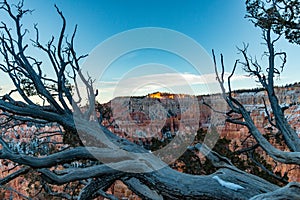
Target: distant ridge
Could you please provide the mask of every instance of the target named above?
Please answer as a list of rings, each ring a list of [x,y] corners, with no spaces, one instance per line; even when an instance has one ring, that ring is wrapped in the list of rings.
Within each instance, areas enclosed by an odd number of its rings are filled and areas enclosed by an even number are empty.
[[[146,95],[140,96],[119,96],[114,98],[114,99],[121,98],[133,98],[140,99],[144,98],[163,99],[169,99],[181,98],[189,96],[194,96],[198,98],[217,95],[220,95],[220,93],[208,94],[197,95],[181,94],[172,93],[156,91],[157,92],[150,93]],[[265,90],[265,89],[261,87],[256,87],[258,88],[242,89],[235,90],[232,92],[236,94],[247,93],[255,93],[260,92]],[[290,88],[295,88],[295,89],[299,87],[300,89],[300,82],[294,82],[296,83],[287,84],[283,86],[275,86],[275,89],[279,89]],[[107,103],[111,102],[113,99],[108,102]]]

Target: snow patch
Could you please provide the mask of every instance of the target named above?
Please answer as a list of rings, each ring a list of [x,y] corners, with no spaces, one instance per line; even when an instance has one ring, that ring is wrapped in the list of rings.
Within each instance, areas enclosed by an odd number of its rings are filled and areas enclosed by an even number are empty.
[[[229,189],[236,191],[243,189],[245,189],[245,188],[237,184],[230,182],[225,181],[221,179],[221,178],[217,176],[215,176],[211,177],[216,180],[220,185]]]

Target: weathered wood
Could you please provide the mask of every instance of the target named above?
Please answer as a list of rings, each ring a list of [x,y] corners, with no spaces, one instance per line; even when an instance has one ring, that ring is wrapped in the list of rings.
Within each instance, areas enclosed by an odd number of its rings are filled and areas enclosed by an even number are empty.
[[[288,199],[293,200],[299,200],[300,198],[300,184],[296,182],[292,182],[288,184],[287,185],[272,192],[265,193],[263,194],[257,195],[251,198],[250,200],[284,200]]]

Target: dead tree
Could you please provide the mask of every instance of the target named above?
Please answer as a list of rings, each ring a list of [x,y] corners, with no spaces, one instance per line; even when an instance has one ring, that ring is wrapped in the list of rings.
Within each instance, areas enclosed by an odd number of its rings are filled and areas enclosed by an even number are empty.
[[[300,165],[300,138],[296,132],[287,121],[284,114],[284,110],[281,106],[275,92],[274,78],[279,75],[284,68],[287,60],[287,56],[285,52],[276,52],[275,47],[276,42],[287,32],[285,29],[299,31],[299,26],[297,23],[292,27],[289,25],[295,17],[299,19],[299,6],[295,8],[292,6],[299,5],[298,1],[293,1],[289,5],[288,2],[282,1],[285,8],[281,7],[281,1],[270,1],[269,5],[264,4],[262,1],[248,1],[247,7],[249,15],[247,17],[251,19],[255,24],[255,25],[260,27],[263,33],[263,38],[267,48],[266,54],[267,58],[267,66],[263,67],[258,61],[247,54],[247,45],[242,49],[238,49],[243,57],[243,61],[236,61],[231,74],[228,78],[228,94],[226,93],[224,83],[224,73],[218,75],[216,59],[213,51],[213,56],[217,78],[223,92],[223,96],[231,110],[228,113],[227,122],[243,125],[247,127],[252,135],[257,141],[260,146],[274,159],[282,163],[295,164]],[[254,124],[249,112],[237,99],[233,97],[231,87],[231,79],[239,63],[242,67],[250,76],[255,77],[267,93],[268,98],[274,118],[272,117],[266,107],[265,99],[263,99],[270,124],[272,126],[279,130],[282,135],[284,140],[290,151],[290,152],[281,151],[273,147],[262,135]],[[241,120],[234,119],[230,116],[233,112],[242,116]],[[285,19],[281,15],[286,17],[290,11],[291,18],[286,22],[281,22]],[[278,58],[282,60],[281,65],[277,66],[275,60]],[[224,71],[223,56],[221,55],[222,72]],[[279,22],[288,24],[288,28],[282,24],[278,25]],[[284,13],[280,12],[284,9]],[[287,35],[286,37],[292,37]]]
[[[267,59],[267,63],[264,67],[258,60],[247,54],[248,45],[238,49],[242,56],[242,60],[236,60],[231,73],[226,81],[224,74],[225,69],[223,56],[221,53],[221,73],[218,72],[218,68],[214,51],[212,51],[216,75],[222,91],[222,95],[227,104],[230,109],[227,113],[226,121],[230,123],[241,125],[247,127],[251,136],[256,140],[256,144],[248,148],[240,150],[242,152],[250,152],[249,156],[253,158],[251,152],[259,146],[271,157],[276,161],[282,163],[300,165],[300,139],[298,133],[291,127],[286,118],[284,112],[289,106],[281,106],[275,91],[274,79],[279,76],[286,66],[287,56],[286,52],[282,51],[278,52],[275,47],[276,43],[281,37],[285,37],[289,42],[299,44],[299,34],[300,30],[299,26],[300,8],[299,10],[300,1],[284,1],[279,0],[269,1],[250,0],[246,2],[248,14],[246,16],[253,23],[262,30],[263,40],[268,50],[263,54]],[[248,75],[255,78],[258,83],[260,83],[267,95],[267,99],[262,99],[269,123],[282,137],[286,146],[288,147],[289,151],[283,151],[275,147],[268,141],[264,135],[256,126],[251,116],[251,112],[234,96],[231,85],[231,80],[238,66],[241,66]],[[287,196],[283,197],[268,196],[269,194],[258,195],[258,198],[270,198],[274,199],[287,198],[296,198]],[[269,101],[270,109],[268,109],[266,101]],[[276,59],[281,60],[280,64],[276,63]],[[225,82],[227,82],[228,93],[226,90]],[[256,162],[263,169],[263,164]],[[288,183],[288,186],[293,185]]]
[[[13,148],[5,131],[0,137],[0,159],[9,161],[18,166],[17,170],[8,174],[5,178],[0,180],[0,186],[7,189],[4,185],[19,176],[29,173],[36,173],[40,175],[41,191],[65,199],[89,199],[99,196],[115,199],[112,195],[106,193],[106,189],[116,180],[121,180],[135,193],[144,199],[247,199],[265,193],[271,195],[283,190],[286,195],[294,195],[294,188],[300,188],[297,183],[281,188],[262,179],[240,170],[231,164],[229,160],[201,145],[197,144],[193,149],[204,151],[212,162],[219,170],[213,174],[205,176],[200,176],[184,174],[172,169],[156,157],[143,148],[124,139],[119,138],[104,127],[95,124],[92,119],[95,103],[95,98],[92,80],[81,73],[80,60],[85,56],[78,56],[74,48],[75,31],[68,41],[65,36],[66,21],[61,11],[56,7],[58,14],[62,20],[62,27],[57,39],[52,37],[46,45],[40,43],[38,26],[35,26],[36,38],[32,40],[33,46],[45,54],[48,58],[55,75],[53,78],[44,75],[44,63],[37,58],[28,54],[29,45],[26,36],[27,31],[22,27],[22,18],[31,11],[24,9],[22,3],[12,6],[5,0],[1,4],[1,10],[7,14],[14,23],[13,28],[2,22],[1,27],[0,46],[1,60],[0,67],[2,71],[8,74],[15,87],[11,92],[2,96],[0,100],[0,109],[11,118],[27,123],[35,123],[40,124],[55,123],[62,127],[63,141],[63,148],[59,151],[49,151],[44,156],[24,151],[17,151]],[[294,143],[293,132],[287,132],[286,137],[292,140],[290,147],[294,152],[281,152],[270,146],[253,126],[246,110],[232,96],[226,97],[224,92],[224,96],[234,111],[242,114],[247,121],[241,122],[257,135],[257,139],[265,150],[276,159],[288,163],[299,163],[298,143]],[[78,90],[77,83],[77,76],[84,83],[89,97],[89,107],[83,111],[80,106],[81,98],[75,100],[72,94],[72,90]],[[69,193],[64,190],[58,192],[53,190],[52,185],[61,185],[74,183],[79,193]],[[35,103],[30,97],[31,94],[37,95],[43,100],[44,104]],[[96,141],[83,146],[78,137],[79,132],[87,141]],[[14,100],[13,93],[17,93],[23,101]],[[145,153],[146,156],[138,156],[132,153]],[[281,127],[289,129],[284,120]],[[270,87],[270,94],[272,97],[272,84],[268,83]],[[116,148],[121,149],[123,153],[116,153]],[[269,74],[274,73],[270,67]],[[217,79],[222,83],[222,77]],[[131,173],[137,170],[141,173]],[[159,170],[156,166],[162,166]]]

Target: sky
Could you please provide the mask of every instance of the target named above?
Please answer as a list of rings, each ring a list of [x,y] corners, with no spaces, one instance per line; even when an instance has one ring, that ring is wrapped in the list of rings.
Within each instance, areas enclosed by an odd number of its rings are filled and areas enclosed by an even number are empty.
[[[61,25],[61,21],[54,7],[55,3],[62,11],[67,21],[67,33],[70,38],[76,24],[79,25],[75,41],[75,48],[78,54],[90,54],[82,63],[83,69],[90,69],[91,65],[93,69],[90,73],[95,79],[95,87],[100,90],[99,101],[106,102],[116,96],[133,95],[145,95],[159,90],[174,93],[206,94],[216,92],[215,78],[211,64],[212,48],[216,53],[218,61],[220,53],[224,54],[226,75],[230,72],[236,59],[241,59],[236,47],[243,47],[243,43],[249,43],[249,53],[263,63],[265,58],[261,56],[266,49],[263,43],[261,31],[244,17],[246,13],[243,1],[233,0],[133,0],[50,0],[45,1],[37,0],[24,1],[27,8],[35,10],[23,20],[24,26],[29,28],[29,37],[34,37],[33,24],[37,22],[40,33],[40,39],[45,45],[52,35],[56,36],[59,32]],[[289,44],[284,40],[279,40],[276,48],[280,51],[286,51],[288,55],[287,67],[277,82],[278,86],[299,81],[298,75],[299,69],[299,46]],[[238,68],[232,84],[235,89],[258,87],[254,80],[245,76],[242,69]],[[4,77],[0,82],[2,86],[2,92],[11,87]],[[45,60],[44,56],[29,50],[30,53]],[[10,21],[1,12],[0,16],[3,21]],[[48,64],[45,68],[46,73],[52,74]]]

